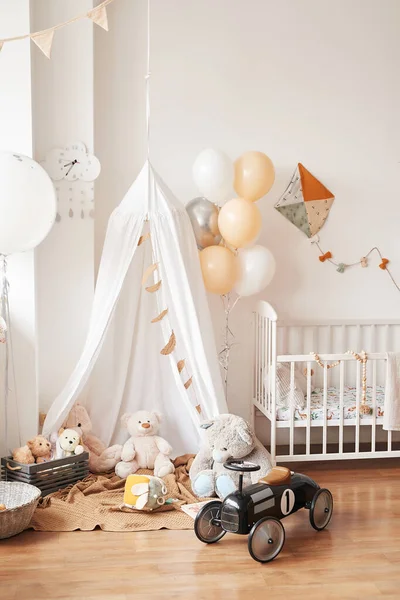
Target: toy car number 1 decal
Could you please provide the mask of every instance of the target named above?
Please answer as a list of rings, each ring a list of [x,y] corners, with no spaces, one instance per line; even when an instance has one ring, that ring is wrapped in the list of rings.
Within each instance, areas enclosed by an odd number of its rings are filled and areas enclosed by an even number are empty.
[[[293,491],[291,489],[287,488],[283,493],[281,499],[281,510],[282,514],[286,516],[287,515],[291,512],[294,506],[295,500],[295,495]]]

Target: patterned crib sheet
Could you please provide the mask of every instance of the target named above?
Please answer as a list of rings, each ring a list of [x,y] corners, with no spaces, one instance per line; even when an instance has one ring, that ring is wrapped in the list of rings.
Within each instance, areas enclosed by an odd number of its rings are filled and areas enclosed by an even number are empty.
[[[328,387],[327,394],[327,420],[340,420],[340,389],[333,387]],[[356,387],[344,387],[343,412],[343,419],[356,419]],[[323,388],[315,388],[311,395],[311,420],[323,420]],[[384,386],[376,386],[376,417],[383,417],[384,413],[384,403],[385,391]],[[277,421],[286,421],[290,420],[290,408],[284,407],[278,407],[277,412]],[[294,421],[307,420],[307,406],[303,409],[295,409]],[[372,386],[367,386],[367,404],[372,408]],[[371,418],[372,412],[370,415],[360,415],[360,420],[366,417]]]

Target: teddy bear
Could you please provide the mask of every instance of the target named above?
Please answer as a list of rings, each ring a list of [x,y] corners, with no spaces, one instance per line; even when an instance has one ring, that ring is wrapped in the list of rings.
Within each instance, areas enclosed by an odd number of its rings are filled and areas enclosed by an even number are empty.
[[[61,429],[56,445],[56,459],[61,459],[63,458],[81,454],[84,452],[84,448],[80,443],[80,435],[75,430],[71,429]]]
[[[32,439],[27,442],[27,446],[31,451],[37,463],[49,462],[52,458],[51,444],[43,435],[38,435]]]
[[[18,462],[24,464],[30,464],[46,462],[52,459],[51,450],[51,444],[45,437],[38,435],[28,441],[25,446],[15,449],[12,453],[13,459]]]
[[[89,452],[89,470],[93,473],[104,473],[113,470],[121,458],[122,445],[114,445],[108,448],[103,443],[99,438],[92,433],[92,424],[88,413],[86,409],[83,405],[76,403],[71,410],[64,425],[67,428],[75,430],[81,436],[81,443],[85,451]]]
[[[247,422],[239,416],[228,414],[222,414],[211,420],[204,422],[200,426],[205,432],[203,443],[191,466],[189,473],[193,491],[199,497],[211,497],[216,495],[222,499],[238,488],[239,473],[225,469],[224,463],[230,459],[244,459],[260,466],[260,470],[244,474],[244,485],[249,485],[256,482],[267,474],[273,467],[270,454],[258,440]]]
[[[158,412],[141,410],[133,414],[124,414],[121,421],[128,430],[131,436],[122,448],[121,461],[116,465],[115,470],[116,474],[121,478],[125,478],[134,473],[141,468],[154,469],[154,475],[157,477],[163,477],[175,471],[174,465],[169,458],[172,448],[163,438],[157,435],[160,426],[161,416]]]

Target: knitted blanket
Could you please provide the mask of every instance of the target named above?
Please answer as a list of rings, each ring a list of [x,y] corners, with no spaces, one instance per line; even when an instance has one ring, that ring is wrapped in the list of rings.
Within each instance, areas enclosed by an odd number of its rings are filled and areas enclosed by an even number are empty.
[[[157,530],[162,528],[173,529],[193,529],[193,519],[179,509],[182,504],[199,502],[191,490],[189,475],[189,471],[194,455],[185,455],[175,459],[174,463],[176,470],[174,474],[168,475],[164,479],[168,489],[168,497],[178,501],[171,504],[165,505],[152,512],[143,512],[130,509],[122,506],[125,481],[114,475],[92,475],[74,485],[49,495],[41,499],[31,521],[30,527],[38,531],[69,531],[80,530],[89,531],[98,527],[106,531],[142,531]],[[139,470],[138,474],[153,474],[148,470]]]

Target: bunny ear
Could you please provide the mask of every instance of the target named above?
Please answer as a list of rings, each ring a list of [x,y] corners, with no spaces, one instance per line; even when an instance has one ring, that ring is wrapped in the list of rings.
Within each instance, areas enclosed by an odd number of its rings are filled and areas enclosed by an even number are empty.
[[[156,411],[152,411],[152,413],[159,423],[161,422],[162,418],[162,416],[160,412]]]
[[[66,428],[62,427],[58,430],[58,436],[61,436],[65,429]]]
[[[149,484],[147,483],[137,483],[132,486],[131,489],[132,494],[136,496],[139,496],[148,492],[149,490]]]
[[[121,422],[124,427],[126,428],[128,424],[128,422],[132,414],[126,413],[121,417]]]
[[[135,508],[139,509],[139,510],[143,509],[146,505],[148,501],[149,494],[147,493],[143,493],[145,494],[140,495],[136,503]]]

